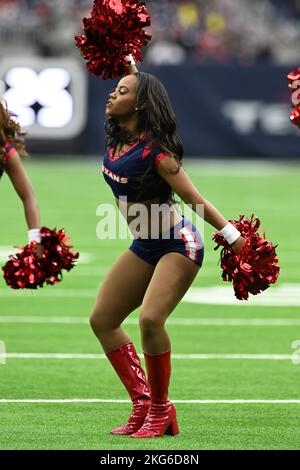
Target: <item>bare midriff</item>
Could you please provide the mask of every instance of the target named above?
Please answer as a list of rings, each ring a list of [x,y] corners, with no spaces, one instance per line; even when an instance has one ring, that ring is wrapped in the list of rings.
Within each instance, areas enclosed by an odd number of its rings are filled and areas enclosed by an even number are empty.
[[[125,202],[116,198],[115,198],[117,206],[125,219],[130,229],[134,236],[140,236],[143,238],[155,238],[154,234],[161,234],[170,230],[170,228],[177,224],[182,220],[182,216],[178,211],[176,207],[171,200],[160,204],[159,197],[141,202]],[[139,234],[132,228],[136,228]]]

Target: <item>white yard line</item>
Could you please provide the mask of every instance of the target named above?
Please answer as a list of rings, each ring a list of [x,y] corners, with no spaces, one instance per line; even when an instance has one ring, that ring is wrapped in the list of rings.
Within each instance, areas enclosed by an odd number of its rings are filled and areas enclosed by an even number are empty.
[[[170,318],[166,323],[170,326],[218,326],[241,327],[280,327],[285,326],[289,327],[294,326],[300,326],[300,319],[294,318],[173,318],[175,319]],[[74,316],[70,317],[60,316],[21,316],[8,315],[4,316],[0,316],[0,323],[11,324],[88,324],[90,320],[86,317],[79,317]],[[138,325],[139,321],[137,318],[127,318],[124,323],[128,325]]]
[[[231,285],[223,286],[197,287],[191,287],[183,298],[183,302],[211,305],[224,305],[249,306],[270,306],[279,307],[281,306],[300,307],[300,284],[281,284],[277,287],[273,287],[262,293],[256,296],[250,296],[248,301],[240,301],[236,299]],[[25,291],[8,289],[0,289],[0,297],[13,297],[16,299],[24,299],[28,298],[32,299],[55,298],[95,298],[98,289],[67,289],[58,286],[32,291]]]
[[[4,245],[0,245],[0,262],[4,262],[8,261],[8,256],[16,253],[20,251],[16,248],[15,242],[12,246],[7,245],[3,246]],[[92,254],[87,252],[80,252],[80,256],[78,261],[78,265],[90,264],[94,262],[96,257]]]
[[[246,399],[230,399],[202,400],[171,400],[175,404],[244,404],[300,404],[300,399]],[[77,398],[73,399],[0,399],[0,404],[12,404],[16,403],[29,404],[47,404],[90,403],[111,403],[122,404],[126,403],[130,404],[132,402],[130,400],[96,399],[80,399]]]
[[[172,354],[172,359],[177,360],[249,360],[256,360],[279,361],[285,360],[292,361],[292,355],[288,354],[218,354],[210,353],[208,354]],[[7,359],[43,359],[66,360],[107,360],[106,354],[77,353],[19,353],[7,353],[3,356]],[[142,353],[138,354],[142,357]]]

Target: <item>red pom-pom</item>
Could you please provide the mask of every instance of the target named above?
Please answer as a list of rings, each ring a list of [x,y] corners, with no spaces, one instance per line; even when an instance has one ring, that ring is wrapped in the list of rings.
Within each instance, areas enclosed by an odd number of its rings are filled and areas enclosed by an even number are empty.
[[[287,79],[289,83],[289,88],[290,86],[291,90],[295,90],[292,95],[292,103],[295,109],[291,110],[290,119],[293,124],[300,128],[300,67],[297,69],[292,71],[287,75]]]
[[[217,244],[215,250],[222,246],[221,259],[222,277],[224,281],[233,281],[235,296],[240,300],[247,300],[250,294],[256,295],[265,290],[278,279],[279,273],[278,259],[276,253],[276,247],[270,242],[266,240],[265,235],[261,237],[258,232],[260,225],[260,220],[251,216],[250,220],[245,219],[245,215],[241,215],[239,219],[230,221],[240,232],[242,236],[246,239],[246,243],[243,249],[238,254],[234,254],[232,248],[219,232],[214,233],[213,239]]]
[[[130,63],[124,58],[131,53],[135,61],[143,62],[140,50],[151,40],[151,36],[145,32],[143,28],[150,26],[151,21],[145,5],[137,0],[94,0],[94,4],[91,10],[91,18],[83,18],[83,28],[84,34],[75,36],[76,41],[76,45],[80,50],[82,56],[87,62],[87,67],[90,72],[103,79],[118,78],[123,75]]]
[[[67,244],[70,238],[66,236],[65,228],[58,231],[43,227],[40,232],[41,236],[41,244],[43,248],[43,254],[39,257],[35,252],[37,246],[37,242],[32,242],[24,247],[19,247],[20,252],[9,256],[9,260],[4,267],[2,267],[4,279],[9,286],[15,289],[22,289],[26,288],[35,289],[42,287],[44,283],[51,285],[58,283],[62,280],[62,269],[69,271],[75,266],[79,254],[71,251],[72,246]]]
[[[300,128],[300,106],[295,107],[291,112],[290,119],[292,123]]]
[[[300,80],[300,67],[292,71],[287,75],[287,79],[289,83],[289,87],[292,88],[292,86],[295,81]]]
[[[3,276],[7,284],[14,289],[22,289],[26,288],[37,289],[37,287],[42,287],[46,277],[45,273],[42,269],[42,264],[40,259],[37,259],[36,255],[33,253],[31,244],[24,247],[19,247],[20,252],[9,256],[9,260],[2,269],[4,273]],[[37,243],[31,242],[35,245]]]

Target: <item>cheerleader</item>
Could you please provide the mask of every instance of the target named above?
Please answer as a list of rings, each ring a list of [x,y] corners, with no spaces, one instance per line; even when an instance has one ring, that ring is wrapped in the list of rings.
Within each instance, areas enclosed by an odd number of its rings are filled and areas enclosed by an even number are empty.
[[[28,228],[28,242],[35,241],[40,243],[40,223],[39,208],[28,177],[21,161],[20,155],[27,155],[22,137],[24,134],[21,129],[19,124],[13,119],[13,114],[8,110],[4,101],[1,97],[4,89],[4,83],[0,81],[0,179],[5,171],[8,175],[15,189],[23,204],[25,216]],[[40,245],[36,245],[35,250],[36,254],[41,255],[42,249]]]
[[[134,438],[156,438],[166,434],[173,435],[179,433],[175,407],[168,398],[168,391],[171,374],[171,342],[164,323],[190,287],[202,264],[204,251],[201,235],[192,222],[178,212],[173,197],[175,193],[198,213],[198,206],[204,207],[204,219],[223,235],[231,245],[234,252],[238,253],[244,246],[245,240],[237,229],[208,201],[199,192],[182,168],[183,147],[176,133],[176,118],[164,86],[155,76],[137,71],[133,59],[127,73],[120,81],[116,89],[111,92],[106,107],[106,148],[102,169],[105,180],[111,188],[117,205],[125,215],[134,237],[132,244],[114,263],[101,286],[90,319],[91,326],[112,365],[126,389],[133,403],[133,410],[126,424],[111,431],[112,434],[129,435]],[[147,374],[147,379],[132,341],[121,326],[126,317],[139,306],[140,310],[139,324]],[[134,223],[136,219],[130,211],[137,202],[142,207],[144,216],[137,229]],[[161,205],[165,209],[159,212]]]

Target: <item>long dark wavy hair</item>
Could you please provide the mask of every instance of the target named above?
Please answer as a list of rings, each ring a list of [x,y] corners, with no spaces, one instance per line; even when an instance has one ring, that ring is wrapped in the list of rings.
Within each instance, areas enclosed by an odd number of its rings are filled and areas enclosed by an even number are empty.
[[[20,126],[13,118],[15,114],[9,111],[5,102],[2,100],[0,103],[0,174],[3,169],[1,164],[4,154],[4,146],[7,141],[11,142],[16,149],[20,155],[27,156],[24,140],[24,136],[26,133],[22,130]]]
[[[148,138],[145,143],[152,150],[157,146],[166,153],[174,157],[178,164],[178,169],[171,174],[177,174],[182,166],[183,146],[181,141],[176,132],[176,116],[165,88],[159,79],[149,73],[139,72],[135,74],[137,77],[137,106],[140,110],[139,113],[138,134],[146,133]],[[165,202],[169,199],[175,204],[174,193],[169,185],[150,167],[142,176],[135,178],[132,182],[139,191],[137,201],[143,201],[143,189],[147,190],[148,193],[152,191],[159,194],[160,203]],[[105,141],[106,147],[114,147],[125,144],[130,145],[137,140],[132,134],[122,127],[116,119],[110,117],[106,120],[105,127],[106,136]]]

